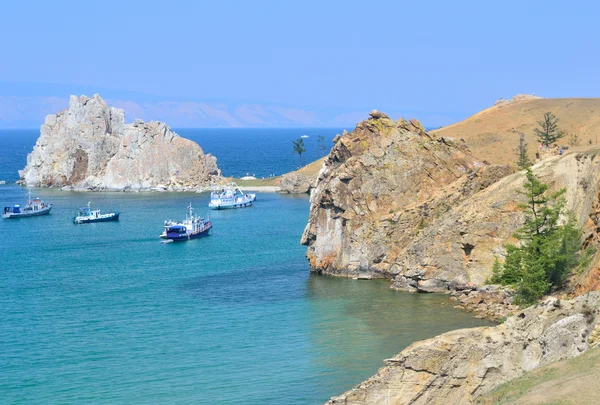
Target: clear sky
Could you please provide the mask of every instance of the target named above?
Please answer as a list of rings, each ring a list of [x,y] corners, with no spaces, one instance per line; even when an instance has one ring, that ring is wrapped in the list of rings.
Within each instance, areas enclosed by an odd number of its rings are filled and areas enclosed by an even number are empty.
[[[83,91],[106,93],[119,104],[136,103],[142,116],[149,103],[178,103],[207,103],[229,111],[233,119],[240,105],[285,109],[290,114],[304,114],[305,123],[335,124],[353,120],[376,107],[393,115],[421,118],[427,126],[448,124],[493,104],[500,97],[508,98],[518,93],[533,93],[549,97],[597,97],[600,93],[600,3],[589,1],[310,1],[177,1],[5,1],[0,12],[0,97],[4,97],[4,120],[15,119],[6,103],[32,96],[65,98],[65,94]],[[248,124],[240,117],[238,125]]]

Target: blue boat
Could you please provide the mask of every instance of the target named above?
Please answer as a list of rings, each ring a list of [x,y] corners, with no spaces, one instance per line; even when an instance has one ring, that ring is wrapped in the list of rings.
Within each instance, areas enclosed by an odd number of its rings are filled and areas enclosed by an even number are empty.
[[[76,224],[93,223],[98,222],[117,221],[119,218],[120,212],[113,213],[101,214],[100,210],[91,210],[91,204],[89,201],[87,207],[83,207],[79,209],[78,215],[72,220]]]
[[[31,200],[31,193],[29,190],[27,203],[23,208],[19,205],[10,206],[3,209],[2,216],[4,219],[8,219],[28,217],[38,216],[45,215],[49,214],[54,204],[46,204],[45,202],[38,198]]]
[[[212,227],[211,219],[205,219],[194,215],[193,209],[191,203],[188,207],[188,212],[184,221],[180,222],[176,222],[169,220],[165,221],[165,227],[164,231],[159,237],[166,240],[162,243],[168,243],[174,241],[183,241],[197,238],[208,235],[209,232]]]

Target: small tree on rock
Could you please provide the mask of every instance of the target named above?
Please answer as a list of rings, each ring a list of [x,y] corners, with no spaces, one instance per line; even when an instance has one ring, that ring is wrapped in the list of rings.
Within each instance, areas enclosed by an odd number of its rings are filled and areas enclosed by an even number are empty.
[[[568,142],[569,146],[574,147],[579,146],[580,144],[580,139],[578,135],[573,133],[568,136]]]
[[[323,155],[325,155],[326,149],[324,142],[324,138],[325,139],[323,135],[319,135],[318,138],[318,144],[319,148],[321,151]]]
[[[548,146],[554,144],[557,140],[562,138],[566,134],[558,128],[558,123],[559,119],[551,112],[545,112],[542,120],[538,122],[539,128],[535,128],[534,131],[540,142]]]
[[[525,143],[525,136],[522,132],[519,135],[519,144],[515,151],[517,155],[518,160],[517,161],[517,166],[522,169],[527,168],[531,166],[531,162],[528,155],[527,148],[527,143]]]
[[[302,154],[307,151],[306,150],[304,143],[304,139],[300,138],[295,141],[293,141],[293,149],[292,153],[297,154],[299,155],[300,165],[301,167],[302,165]]]
[[[548,185],[543,183],[527,168],[523,194],[528,202],[519,206],[525,211],[525,222],[515,235],[519,240],[519,245],[506,244],[507,252],[504,263],[494,262],[492,282],[515,286],[517,290],[516,303],[523,305],[531,305],[554,287],[561,286],[570,271],[579,264],[579,250],[581,246],[581,234],[576,221],[572,215],[567,215],[567,221],[561,224],[560,218],[564,211],[566,202],[564,196],[566,189],[550,194],[548,192]]]

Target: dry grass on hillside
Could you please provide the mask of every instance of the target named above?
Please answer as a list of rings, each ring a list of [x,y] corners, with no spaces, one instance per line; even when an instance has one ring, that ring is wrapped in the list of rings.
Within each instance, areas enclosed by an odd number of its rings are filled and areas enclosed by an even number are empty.
[[[236,179],[232,178],[231,180],[236,182],[240,186],[248,187],[255,186],[279,186],[281,178],[281,176],[252,180],[246,180]],[[292,172],[309,176],[316,176],[320,170],[323,164],[325,157],[319,159],[304,166],[296,171]]]
[[[515,405],[552,404],[594,405],[600,403],[600,359],[600,349],[591,349],[579,357],[550,364],[525,374],[520,378],[507,382],[488,394],[479,399],[476,403],[482,405],[492,405],[511,404]]]
[[[519,132],[523,132],[530,151],[530,158],[534,158],[538,143],[532,129],[537,128],[537,121],[541,120],[545,112],[549,111],[556,115],[560,120],[558,124],[561,129],[567,132],[567,136],[560,141],[560,145],[569,145],[569,135],[577,134],[581,146],[600,143],[600,98],[589,99],[579,98],[555,99],[533,98],[525,98],[499,104],[484,110],[458,123],[432,131],[439,136],[464,139],[475,156],[491,163],[514,163],[516,159],[514,149],[518,146]]]

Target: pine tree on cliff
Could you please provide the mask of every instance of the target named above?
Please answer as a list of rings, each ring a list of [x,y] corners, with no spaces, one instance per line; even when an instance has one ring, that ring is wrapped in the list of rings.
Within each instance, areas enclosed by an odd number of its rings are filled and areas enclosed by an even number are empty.
[[[527,143],[525,143],[524,134],[520,132],[519,139],[519,144],[515,151],[517,154],[518,159],[517,162],[517,166],[522,169],[527,168],[531,166],[531,162],[528,155],[527,148]]]
[[[302,165],[302,154],[307,151],[304,144],[304,140],[301,138],[297,139],[299,140],[293,141],[293,149],[292,153],[297,154],[299,155],[300,165],[301,167]]]
[[[563,138],[565,134],[558,127],[558,123],[559,119],[555,115],[550,112],[545,112],[542,120],[538,122],[539,128],[535,128],[534,131],[540,142],[548,146],[550,146],[555,143],[558,139]]]
[[[323,135],[319,135],[318,138],[318,145],[321,150],[324,156],[326,153],[326,145],[325,147],[324,141],[325,139]]]
[[[508,285],[513,285],[517,290],[516,303],[523,305],[531,305],[553,288],[561,286],[571,270],[579,264],[579,257],[578,253],[581,246],[581,234],[576,221],[572,215],[567,215],[567,221],[561,225],[560,218],[565,212],[566,201],[564,197],[566,188],[548,195],[548,185],[543,183],[527,167],[526,178],[523,193],[527,202],[519,206],[525,211],[525,222],[515,235],[519,240],[519,245],[508,244],[505,246],[507,253],[503,265],[498,262],[494,263],[492,282]]]

